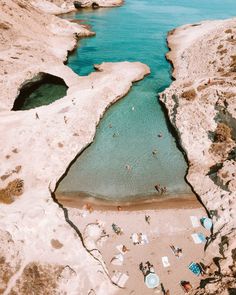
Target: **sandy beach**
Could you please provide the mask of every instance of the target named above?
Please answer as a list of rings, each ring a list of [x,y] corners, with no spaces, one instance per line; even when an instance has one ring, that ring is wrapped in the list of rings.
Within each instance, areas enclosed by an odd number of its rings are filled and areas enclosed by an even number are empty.
[[[194,195],[182,197],[164,198],[151,202],[140,201],[140,202],[108,204],[109,202],[95,200],[81,196],[76,198],[75,194],[65,195],[59,194],[56,199],[67,208],[69,218],[79,230],[82,234],[85,244],[88,249],[97,248],[101,254],[111,277],[117,272],[126,273],[129,277],[124,287],[119,289],[116,294],[135,294],[139,295],[148,294],[165,294],[161,290],[161,285],[155,289],[148,289],[144,281],[144,277],[139,268],[139,263],[149,261],[154,267],[155,271],[167,292],[168,288],[171,295],[180,295],[185,293],[179,284],[181,280],[189,281],[193,287],[197,287],[202,277],[197,277],[188,269],[188,265],[192,262],[204,262],[204,243],[199,244],[195,244],[191,235],[195,233],[203,233],[206,237],[210,233],[200,225],[197,227],[193,227],[190,216],[196,216],[198,220],[206,215],[205,211]],[[129,250],[123,255],[123,261],[122,265],[113,265],[112,260],[116,255],[120,253],[116,246],[123,245]],[[148,243],[143,245],[134,245],[131,238],[133,233],[141,233],[147,236]],[[176,258],[169,245],[181,248],[184,251],[182,257]],[[115,233],[112,227],[113,223],[120,227],[124,232],[120,235]],[[162,262],[162,257],[168,257],[169,266],[165,268]],[[145,220],[145,216],[150,216],[149,223]]]

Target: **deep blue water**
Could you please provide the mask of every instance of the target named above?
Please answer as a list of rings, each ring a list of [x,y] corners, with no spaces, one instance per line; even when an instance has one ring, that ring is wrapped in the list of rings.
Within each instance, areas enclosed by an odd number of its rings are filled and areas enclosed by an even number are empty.
[[[184,179],[187,166],[182,154],[177,147],[175,139],[168,129],[164,115],[156,95],[171,84],[171,65],[165,60],[165,55],[168,50],[166,44],[166,36],[168,31],[182,24],[193,23],[208,19],[218,19],[233,17],[236,10],[236,0],[230,0],[203,0],[181,0],[177,1],[171,0],[127,0],[124,6],[118,8],[93,10],[85,10],[66,17],[81,19],[91,26],[96,33],[96,37],[80,40],[77,50],[69,57],[68,64],[78,75],[86,75],[93,71],[93,64],[97,64],[105,61],[110,62],[125,61],[140,61],[147,64],[151,69],[151,74],[142,81],[135,84],[131,92],[123,99],[108,110],[98,127],[94,143],[83,153],[73,165],[59,187],[59,191],[73,191],[84,192],[112,199],[122,198],[137,195],[147,195],[155,192],[154,185],[158,183],[167,187],[170,193],[187,193],[191,191]],[[162,138],[157,137],[160,132],[164,134]],[[130,166],[131,170],[126,169],[126,165]],[[155,149],[157,154],[153,155]]]

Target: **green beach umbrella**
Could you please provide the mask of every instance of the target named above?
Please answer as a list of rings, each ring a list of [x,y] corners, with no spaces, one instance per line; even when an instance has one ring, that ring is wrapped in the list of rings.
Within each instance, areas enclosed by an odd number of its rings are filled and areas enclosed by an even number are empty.
[[[145,283],[148,288],[152,288],[152,289],[157,287],[160,283],[160,280],[158,276],[154,273],[148,273],[150,274],[146,275],[145,279]]]

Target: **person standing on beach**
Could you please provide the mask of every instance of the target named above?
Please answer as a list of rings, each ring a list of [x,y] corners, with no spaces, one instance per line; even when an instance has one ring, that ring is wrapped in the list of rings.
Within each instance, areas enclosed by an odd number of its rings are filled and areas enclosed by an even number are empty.
[[[145,215],[145,220],[150,226],[150,222],[151,218],[149,215]]]

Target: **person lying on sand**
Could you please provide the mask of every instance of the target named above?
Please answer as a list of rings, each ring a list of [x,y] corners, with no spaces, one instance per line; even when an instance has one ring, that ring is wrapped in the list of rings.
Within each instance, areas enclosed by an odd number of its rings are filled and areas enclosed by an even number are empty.
[[[172,245],[170,245],[170,247],[175,256],[179,258],[181,257],[183,253],[181,248],[176,247]]]
[[[181,281],[180,284],[183,289],[185,292],[186,293],[190,293],[188,292],[192,290],[192,286],[189,281]]]
[[[139,264],[139,268],[142,272],[144,276],[144,277],[148,275],[150,273],[155,273],[155,271],[153,266],[148,260],[144,265],[142,262]]]
[[[120,227],[113,223],[112,226],[113,231],[118,235],[120,235],[124,232],[123,231]]]

